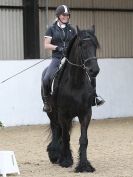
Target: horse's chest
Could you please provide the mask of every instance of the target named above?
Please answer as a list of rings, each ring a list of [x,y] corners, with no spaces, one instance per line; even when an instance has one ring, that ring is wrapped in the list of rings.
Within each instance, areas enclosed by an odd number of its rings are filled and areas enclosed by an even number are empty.
[[[78,110],[82,107],[88,107],[90,100],[91,102],[92,92],[92,88],[90,86],[87,81],[81,84],[78,81],[77,85],[75,85],[72,83],[70,83],[70,80],[66,80],[66,82],[62,82],[59,88],[58,97],[58,104],[59,106],[68,110],[70,109],[73,110],[77,111]]]
[[[60,105],[71,108],[76,109],[77,109],[84,105],[88,104],[89,98],[89,96],[87,92],[80,92],[77,90],[73,90],[69,91],[67,90],[63,92],[60,96],[61,100],[60,98]]]

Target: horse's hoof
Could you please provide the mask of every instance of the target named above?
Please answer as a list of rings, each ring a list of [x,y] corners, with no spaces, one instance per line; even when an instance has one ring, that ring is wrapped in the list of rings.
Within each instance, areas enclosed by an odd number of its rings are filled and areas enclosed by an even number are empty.
[[[57,164],[58,162],[58,154],[55,154],[55,152],[48,152],[49,160],[52,162],[50,163]]]
[[[58,163],[59,155],[60,155],[59,150],[60,149],[57,149],[51,146],[51,143],[50,143],[47,148],[47,153],[48,151],[49,161],[50,159],[51,163],[56,164]]]
[[[82,162],[81,164],[81,161],[75,169],[75,171],[76,173],[81,172],[88,172],[92,173],[96,170],[95,169],[90,163],[91,162],[85,161],[87,162]]]
[[[65,160],[60,161],[62,160],[59,160],[59,164],[62,168],[63,167],[67,168],[72,166],[73,164],[73,160],[71,159],[63,159]]]

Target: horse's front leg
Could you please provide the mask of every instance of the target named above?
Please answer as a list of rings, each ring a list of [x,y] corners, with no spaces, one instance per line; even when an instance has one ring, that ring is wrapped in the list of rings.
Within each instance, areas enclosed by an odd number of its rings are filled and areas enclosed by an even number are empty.
[[[59,161],[59,165],[63,167],[67,167],[65,168],[72,166],[73,162],[73,160],[70,148],[70,136],[69,132],[71,124],[67,119],[62,119],[61,117],[60,121],[60,125],[62,129],[62,137],[61,152]]]
[[[79,162],[76,168],[75,167],[75,172],[94,172],[95,170],[87,159],[87,148],[88,144],[87,131],[91,117],[91,109],[88,114],[85,116],[83,116],[79,117],[79,119],[81,126],[81,134],[79,142],[80,142],[79,155]]]
[[[48,115],[50,119],[50,125],[52,136],[52,140],[47,147],[47,150],[49,158],[52,163],[58,163],[59,155],[60,157],[61,142],[61,128],[58,122],[58,120],[56,114],[50,114]]]
[[[58,160],[60,156],[61,141],[61,130],[60,126],[54,126],[56,127],[52,127],[52,140],[47,147],[47,150],[49,158],[52,163],[58,163]]]

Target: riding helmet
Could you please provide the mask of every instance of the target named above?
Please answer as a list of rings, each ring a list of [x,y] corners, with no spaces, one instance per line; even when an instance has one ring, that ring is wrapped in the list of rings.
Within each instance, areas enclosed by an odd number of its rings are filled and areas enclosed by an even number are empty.
[[[56,10],[56,16],[59,17],[61,15],[65,14],[70,16],[70,9],[65,5],[61,5],[57,7]]]

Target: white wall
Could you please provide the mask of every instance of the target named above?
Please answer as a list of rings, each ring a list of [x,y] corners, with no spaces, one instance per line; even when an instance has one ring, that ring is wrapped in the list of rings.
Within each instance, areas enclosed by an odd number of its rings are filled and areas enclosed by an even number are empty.
[[[41,80],[41,76],[42,72],[46,66],[50,63],[50,59],[41,63],[33,68],[2,84],[0,84],[0,121],[6,126],[24,125],[35,124],[41,124],[49,122],[49,120],[44,112],[42,112],[43,103],[42,103],[40,91]],[[99,65],[101,69],[100,73],[97,78],[97,92],[106,100],[106,104],[100,107],[93,107],[93,118],[96,119],[110,118],[121,117],[126,117],[133,116],[133,59],[99,59]],[[41,60],[24,60],[22,61],[0,61],[0,82],[7,78],[28,67]]]
[[[129,59],[125,58],[127,59],[107,59],[99,60],[99,65],[101,69],[100,73],[97,78],[97,92],[106,100],[106,104],[98,108],[93,108],[93,118],[99,119],[106,118],[126,117],[128,117],[133,116],[133,59]]]

